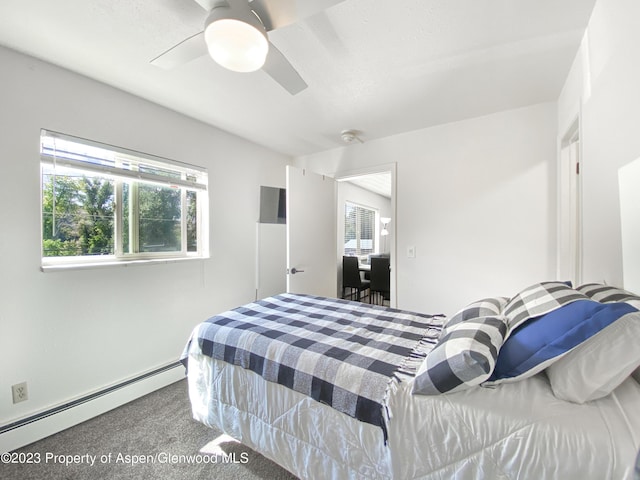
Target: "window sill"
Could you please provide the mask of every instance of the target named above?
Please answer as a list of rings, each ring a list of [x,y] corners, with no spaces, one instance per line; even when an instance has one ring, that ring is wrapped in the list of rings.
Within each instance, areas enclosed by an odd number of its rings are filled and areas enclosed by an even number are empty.
[[[131,260],[120,260],[97,262],[66,264],[55,264],[41,265],[40,270],[45,273],[49,272],[78,270],[99,269],[104,268],[142,266],[147,265],[167,264],[181,262],[187,262],[199,260],[206,260],[209,256],[195,256],[193,257],[167,258],[141,259]]]

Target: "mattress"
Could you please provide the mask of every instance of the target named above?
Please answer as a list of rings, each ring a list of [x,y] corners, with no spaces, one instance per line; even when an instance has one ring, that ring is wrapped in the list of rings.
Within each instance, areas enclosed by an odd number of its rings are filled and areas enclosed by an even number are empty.
[[[632,479],[636,453],[640,447],[640,385],[630,377],[606,398],[580,405],[558,400],[553,394],[544,372],[519,382],[437,396],[411,395],[411,381],[401,383],[389,400],[388,441],[385,445],[381,429],[359,421],[293,390],[265,380],[251,371],[202,355],[195,341],[188,351],[188,383],[194,418],[207,425],[218,428],[303,479],[345,479],[350,478],[387,479],[513,479],[520,478],[571,479]]]

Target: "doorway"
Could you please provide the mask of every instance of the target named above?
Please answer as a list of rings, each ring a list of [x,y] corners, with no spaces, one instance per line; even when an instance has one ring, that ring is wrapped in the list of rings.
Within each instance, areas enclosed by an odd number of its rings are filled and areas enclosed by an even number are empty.
[[[356,254],[366,264],[372,256],[388,256],[390,260],[390,298],[384,304],[393,307],[397,306],[396,271],[396,256],[395,252],[397,224],[396,214],[396,196],[395,185],[396,163],[354,171],[336,173],[335,178],[337,182],[337,237],[338,281],[339,291],[341,291],[342,283],[341,269],[342,257],[347,250],[350,255]],[[349,220],[346,214],[350,211],[375,212],[375,220],[372,224],[372,234],[365,240],[359,239],[352,239],[347,232]],[[354,246],[365,248],[353,250]]]

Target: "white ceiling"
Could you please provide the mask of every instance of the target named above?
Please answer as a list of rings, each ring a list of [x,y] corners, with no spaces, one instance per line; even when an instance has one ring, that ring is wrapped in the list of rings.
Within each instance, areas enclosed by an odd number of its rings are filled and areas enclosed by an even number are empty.
[[[202,30],[206,12],[192,0],[1,0],[0,5],[0,44],[45,60],[116,87],[294,157],[342,146],[341,130],[357,129],[363,141],[540,102],[556,100],[577,50],[595,0],[347,0],[315,16],[271,32],[268,37],[282,51],[310,86],[293,97],[262,71],[245,74],[226,71],[204,56],[174,70],[164,71],[149,64],[150,60],[185,38]]]
[[[344,180],[366,190],[368,190],[391,200],[392,190],[392,185],[391,172],[384,172],[380,173],[368,174],[351,178]]]

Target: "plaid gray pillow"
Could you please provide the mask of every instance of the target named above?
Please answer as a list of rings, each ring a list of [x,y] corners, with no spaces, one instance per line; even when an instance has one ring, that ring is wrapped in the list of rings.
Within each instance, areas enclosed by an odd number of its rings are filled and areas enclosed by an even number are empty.
[[[532,285],[522,291],[511,299],[505,306],[502,313],[506,317],[509,331],[507,336],[528,319],[540,316],[550,312],[560,307],[581,299],[589,300],[588,296],[569,287],[566,283],[557,281],[549,281]]]
[[[612,286],[596,283],[587,283],[576,288],[576,290],[586,295],[593,300],[601,303],[622,302],[626,302],[638,307],[640,304],[640,297],[632,293],[622,289]]]
[[[461,391],[480,384],[488,379],[493,371],[499,351],[507,332],[507,323],[503,316],[486,316],[478,318],[468,319],[451,326],[441,338],[436,346],[427,356],[421,365],[414,380],[412,393],[416,394],[431,395]]]
[[[500,315],[504,307],[509,299],[506,297],[490,297],[471,303],[458,312],[448,320],[443,329],[443,335],[447,328],[449,328],[463,321],[483,317]]]

